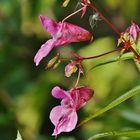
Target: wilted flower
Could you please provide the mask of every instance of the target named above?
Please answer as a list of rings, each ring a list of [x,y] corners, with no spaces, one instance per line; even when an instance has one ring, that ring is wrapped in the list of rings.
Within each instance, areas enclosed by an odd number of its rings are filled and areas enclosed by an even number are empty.
[[[73,130],[76,126],[78,119],[77,113],[76,111],[85,105],[88,100],[90,100],[93,95],[93,93],[91,89],[87,87],[78,87],[74,88],[69,91],[66,91],[57,86],[52,89],[52,96],[58,99],[62,99],[61,103],[62,104],[53,108],[50,114],[50,119],[52,123],[53,123],[55,127],[54,131],[52,135],[55,136],[56,136],[62,132],[69,132]]]
[[[38,65],[40,61],[41,61],[43,57],[47,56],[54,47],[56,47],[71,43],[72,42],[78,42],[90,40],[92,35],[86,30],[76,25],[71,24],[66,22],[61,22],[57,23],[53,20],[45,17],[43,16],[41,16],[39,17],[42,24],[46,30],[46,31],[50,33],[52,37],[53,38],[49,40],[44,44],[43,44],[35,56],[34,61],[36,64],[37,65]]]

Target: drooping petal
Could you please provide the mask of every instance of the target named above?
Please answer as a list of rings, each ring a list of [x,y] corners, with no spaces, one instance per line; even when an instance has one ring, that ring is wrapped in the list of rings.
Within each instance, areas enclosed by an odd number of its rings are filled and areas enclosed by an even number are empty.
[[[36,67],[38,65],[43,58],[43,57],[47,56],[52,49],[53,49],[55,40],[52,39],[48,40],[45,44],[44,43],[38,51],[34,58],[34,62],[36,63]]]
[[[47,18],[44,16],[40,15],[39,18],[42,24],[48,33],[49,32],[52,36],[57,32],[58,28],[58,25],[54,20]]]
[[[52,96],[58,99],[62,99],[68,97],[69,95],[70,94],[66,91],[57,86],[53,88],[52,91]]]
[[[66,109],[61,106],[57,106],[53,108],[50,114],[50,117],[51,121],[55,126],[55,127],[54,131],[52,135],[55,136],[56,136],[62,132],[69,132],[73,130],[76,126],[78,119],[77,114],[75,110],[67,109]]]

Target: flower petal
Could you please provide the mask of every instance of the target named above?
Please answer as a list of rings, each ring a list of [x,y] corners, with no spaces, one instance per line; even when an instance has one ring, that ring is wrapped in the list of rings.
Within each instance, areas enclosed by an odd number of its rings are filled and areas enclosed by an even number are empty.
[[[77,110],[84,106],[87,102],[88,101],[92,98],[94,92],[93,91],[93,90],[87,87],[78,87],[73,89],[70,91],[70,93],[72,98],[74,102],[76,110]]]
[[[71,43],[72,42],[77,42],[86,41],[90,40],[92,36],[91,33],[84,29],[76,25],[65,22],[61,22],[57,24],[59,24],[59,29],[55,36],[56,39],[57,37],[57,40],[55,44],[55,47]]]
[[[52,96],[58,99],[62,99],[68,97],[69,97],[69,93],[66,91],[57,86],[53,88],[52,91]]]
[[[38,51],[34,58],[34,62],[36,63],[36,66],[39,64],[43,57],[47,56],[53,48],[54,46],[54,42],[56,42],[52,39],[48,40],[45,44],[44,43]]]
[[[61,106],[57,106],[53,108],[50,113],[50,119],[53,124],[56,125],[58,124],[59,120],[63,115],[63,107]],[[57,116],[57,117],[56,118],[56,116]]]
[[[55,126],[55,127],[54,131],[52,135],[55,136],[56,136],[62,132],[69,132],[73,130],[76,126],[78,119],[76,111],[70,109],[66,109],[61,106],[57,106],[53,108],[50,114],[50,117],[51,121]]]
[[[42,24],[48,33],[49,32],[52,36],[57,32],[58,28],[58,25],[54,20],[47,18],[44,16],[40,15],[39,18]]]
[[[65,22],[64,24],[65,24],[63,31],[64,30],[68,32],[65,32],[64,37],[71,40],[68,41],[73,42],[77,42],[86,41],[90,40],[92,36],[90,32],[89,32],[83,28],[73,24]]]

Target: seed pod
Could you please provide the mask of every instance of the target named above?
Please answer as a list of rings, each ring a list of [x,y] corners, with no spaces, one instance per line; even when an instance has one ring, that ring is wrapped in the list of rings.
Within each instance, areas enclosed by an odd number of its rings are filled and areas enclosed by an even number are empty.
[[[49,61],[46,66],[46,70],[47,69],[53,66],[56,61],[57,61],[58,57],[58,55],[57,55]]]
[[[59,65],[61,62],[61,60],[58,60],[58,62],[54,64],[53,69],[56,69]]]

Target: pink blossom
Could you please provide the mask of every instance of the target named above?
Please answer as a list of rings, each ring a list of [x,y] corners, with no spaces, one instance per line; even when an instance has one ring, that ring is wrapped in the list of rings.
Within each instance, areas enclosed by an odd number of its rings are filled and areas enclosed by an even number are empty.
[[[47,56],[54,47],[56,47],[71,43],[72,42],[77,42],[86,41],[90,40],[92,35],[86,30],[76,25],[71,24],[66,22],[60,22],[58,23],[51,19],[47,18],[43,16],[41,16],[39,17],[42,24],[46,30],[46,31],[50,33],[52,37],[52,39],[50,39],[45,43],[44,43],[38,51],[36,55],[35,54],[34,62],[35,62],[37,66],[43,58],[43,57]]]
[[[132,21],[132,25],[125,31],[128,32],[130,36],[131,36],[135,43],[136,42],[137,42],[139,34],[140,34],[140,29],[138,25],[133,22]]]
[[[50,113],[50,119],[52,123],[53,123],[55,127],[54,131],[52,135],[55,136],[56,136],[62,132],[69,132],[73,130],[76,126],[78,119],[77,112],[75,112],[86,104],[88,100],[90,100],[93,94],[92,90],[90,88],[86,87],[80,87],[74,88],[69,91],[66,91],[57,86],[52,89],[52,96],[58,99],[62,99],[61,104],[61,105],[54,107]]]

